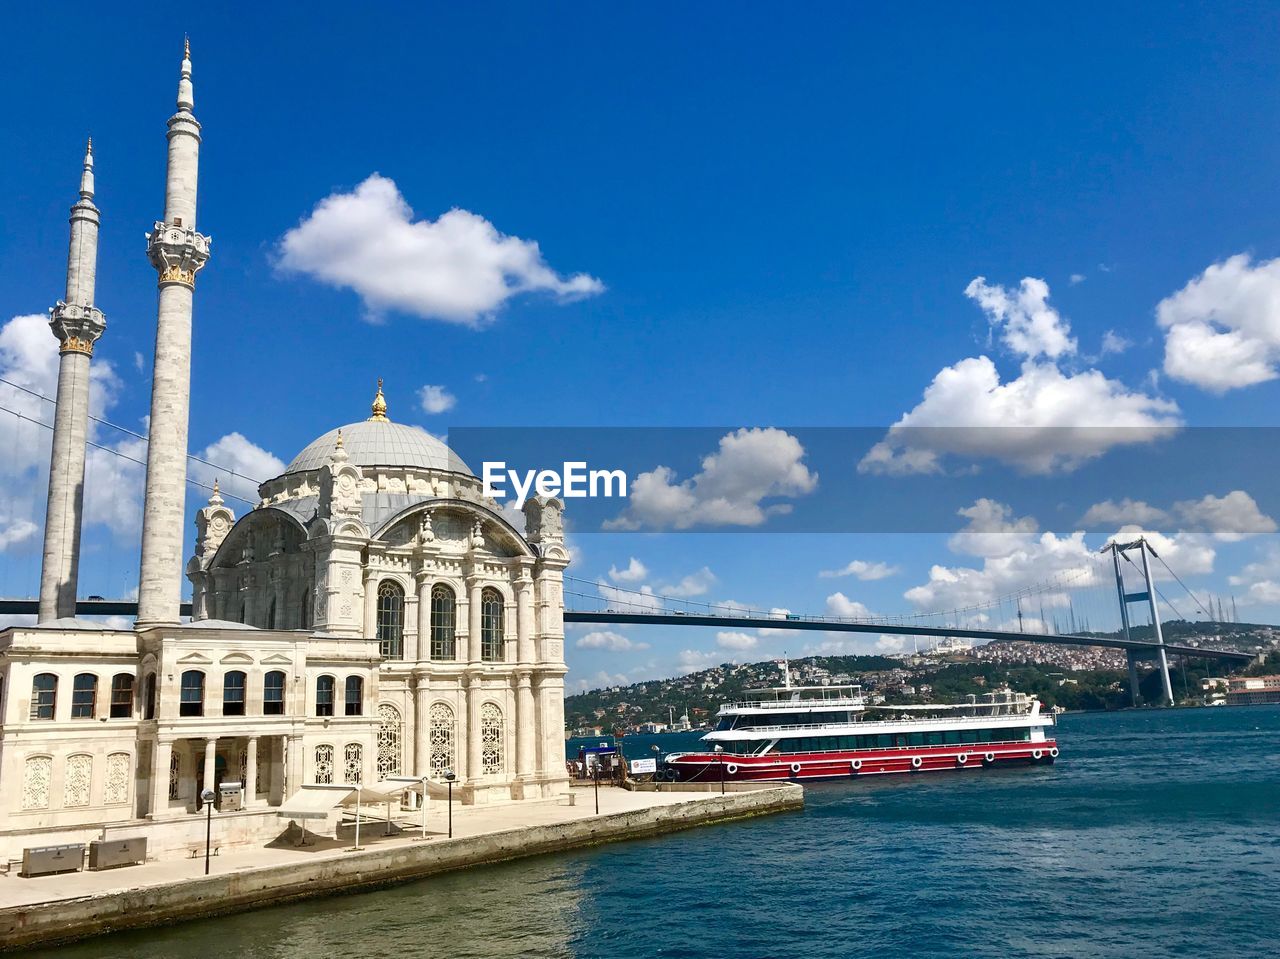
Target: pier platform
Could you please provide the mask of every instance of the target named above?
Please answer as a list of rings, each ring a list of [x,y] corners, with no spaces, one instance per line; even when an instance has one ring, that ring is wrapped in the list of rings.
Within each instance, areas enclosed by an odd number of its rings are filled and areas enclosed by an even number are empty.
[[[13,872],[0,878],[0,951],[71,941],[103,934],[409,881],[448,871],[598,844],[672,832],[703,825],[803,808],[803,788],[785,783],[759,785],[732,784],[722,797],[717,786],[665,786],[659,792],[603,787],[599,790],[600,813],[596,815],[593,789],[576,788],[560,802],[517,802],[479,806],[453,805],[453,839],[446,838],[447,810],[444,803],[432,803],[424,841],[409,812],[395,821],[389,836],[385,819],[363,820],[358,851],[348,827],[339,840],[315,838],[311,845],[296,846],[286,836],[263,848],[237,849],[212,858],[210,875],[204,876],[204,857],[151,861],[135,867],[24,878]]]

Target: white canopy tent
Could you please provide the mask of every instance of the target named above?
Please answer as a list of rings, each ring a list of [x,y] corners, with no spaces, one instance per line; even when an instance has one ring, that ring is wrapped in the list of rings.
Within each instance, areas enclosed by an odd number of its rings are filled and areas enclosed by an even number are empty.
[[[356,813],[356,848],[359,848],[361,805],[387,803],[387,833],[391,828],[391,803],[411,791],[423,796],[424,820],[426,800],[423,780],[408,781],[401,779],[384,781],[367,785],[353,784],[308,784],[301,787],[278,809],[278,817],[296,821],[304,832],[300,844],[305,844],[308,821],[320,820],[333,821],[335,838],[338,822],[339,810],[354,806]]]

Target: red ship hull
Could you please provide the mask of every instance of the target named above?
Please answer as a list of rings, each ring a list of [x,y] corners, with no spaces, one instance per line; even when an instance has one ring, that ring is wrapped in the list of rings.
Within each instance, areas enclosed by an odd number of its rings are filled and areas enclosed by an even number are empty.
[[[984,743],[971,746],[959,745],[860,750],[784,755],[738,756],[710,753],[690,753],[675,755],[666,760],[664,768],[675,772],[679,782],[719,782],[722,776],[726,782],[789,781],[846,778],[874,775],[988,768],[998,766],[1052,763],[1058,754],[1056,740],[1041,742]]]

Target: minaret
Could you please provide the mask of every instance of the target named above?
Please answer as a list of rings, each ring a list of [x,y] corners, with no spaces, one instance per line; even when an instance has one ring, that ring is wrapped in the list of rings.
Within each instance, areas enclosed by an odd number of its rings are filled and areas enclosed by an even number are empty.
[[[93,201],[94,182],[91,138],[86,147],[78,202],[71,208],[70,235],[65,298],[50,311],[50,328],[60,344],[59,375],[50,467],[38,620],[42,622],[75,615],[89,406],[90,364],[94,345],[106,326],[102,312],[93,306],[100,216]]]
[[[193,296],[196,274],[207,262],[211,240],[195,231],[200,124],[194,118],[189,45],[185,45],[175,113],[168,121],[168,154],[164,221],[156,222],[148,238],[148,256],[159,275],[158,317],[151,408],[139,584],[138,626],[178,622],[180,606],[189,412]]]

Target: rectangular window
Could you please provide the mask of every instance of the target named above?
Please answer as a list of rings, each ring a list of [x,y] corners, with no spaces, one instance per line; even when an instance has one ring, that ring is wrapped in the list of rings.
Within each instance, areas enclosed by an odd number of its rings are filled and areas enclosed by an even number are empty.
[[[317,681],[316,694],[316,716],[334,716],[334,705],[335,691],[333,677],[322,677]]]
[[[264,681],[263,709],[264,715],[284,715],[284,696],[285,674],[279,671],[274,671],[267,674]]]
[[[179,712],[182,717],[199,717],[203,715],[204,681],[204,674],[198,671],[187,671],[182,674],[181,680]]]
[[[111,691],[110,718],[131,718],[133,709],[133,692],[134,676],[127,674],[118,674],[113,678]]]
[[[80,674],[75,677],[73,684],[73,692],[71,708],[71,718],[93,719],[95,714],[97,678],[90,674]]]
[[[36,676],[33,682],[30,715],[31,720],[54,720],[55,713],[57,678],[51,674],[41,674]]]

